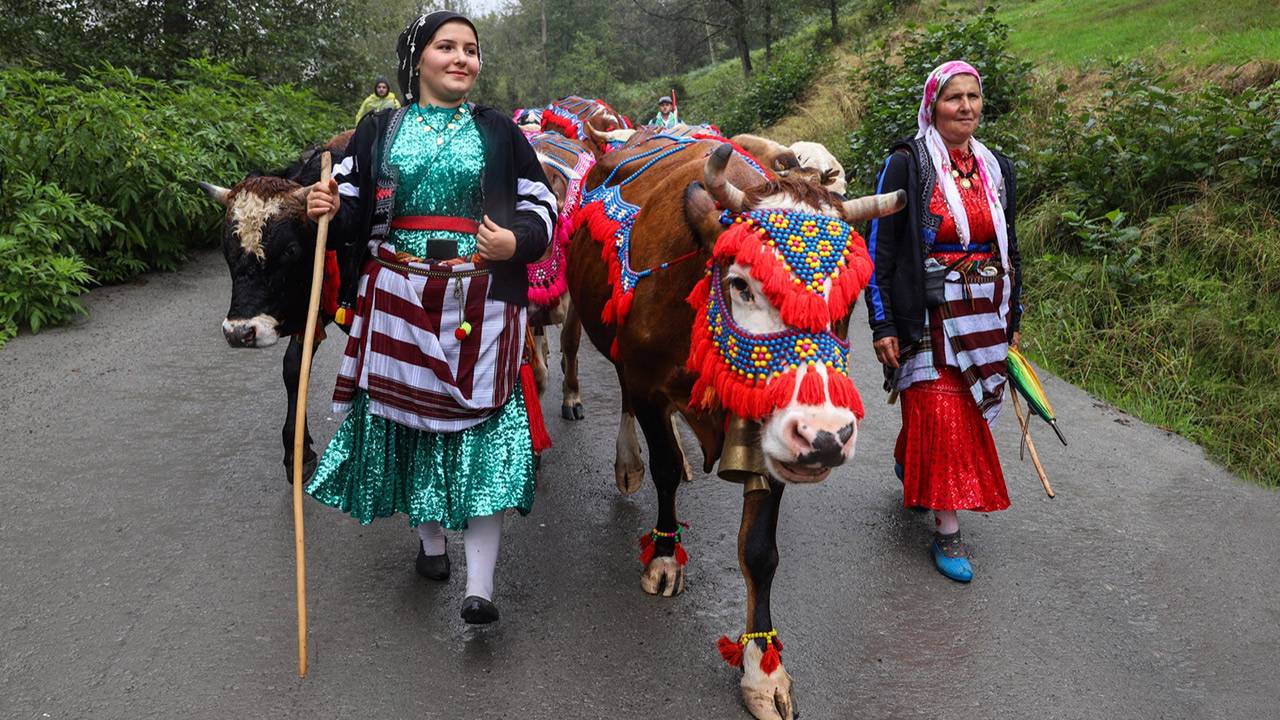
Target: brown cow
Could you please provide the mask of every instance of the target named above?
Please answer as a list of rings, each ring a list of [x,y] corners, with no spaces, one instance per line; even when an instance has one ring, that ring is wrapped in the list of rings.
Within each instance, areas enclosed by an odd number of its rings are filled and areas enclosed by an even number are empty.
[[[598,164],[587,181],[591,191],[577,218],[569,255],[569,288],[587,333],[595,347],[612,357],[621,387],[623,412],[614,474],[621,490],[634,492],[644,474],[634,427],[637,420],[646,439],[659,505],[654,531],[643,537],[641,588],[650,594],[675,595],[683,590],[685,554],[675,502],[677,489],[688,470],[673,422],[675,412],[685,419],[702,448],[705,472],[720,461],[720,476],[745,483],[738,556],[747,587],[746,631],[738,642],[721,638],[724,659],[743,668],[741,687],[746,707],[758,718],[793,718],[790,676],[782,666],[770,611],[770,588],[778,562],[776,529],[785,484],[819,482],[852,455],[860,406],[844,366],[847,350],[841,339],[853,301],[871,275],[864,243],[846,224],[896,211],[906,203],[902,192],[846,202],[801,176],[767,181],[725,143],[654,138],[640,146],[611,153]],[[805,274],[813,291],[791,289],[802,277],[764,244],[768,238],[762,217],[803,228],[789,237],[806,249],[809,233],[835,232],[815,266],[827,274]],[[609,243],[617,238],[625,215],[630,228],[627,268],[652,268],[626,296],[617,285],[621,264],[610,261]],[[767,343],[731,357],[761,367],[758,386],[750,370],[735,376],[718,348],[758,342]],[[824,343],[827,350],[810,358],[808,344]],[[834,246],[841,265],[827,264]],[[774,208],[775,215],[746,213]]]
[[[601,100],[589,99],[571,95],[559,99],[549,104],[542,112],[542,130],[550,132],[557,132],[569,138],[591,142],[595,136],[591,130],[604,134],[608,134],[618,130],[628,130],[633,127],[628,119]],[[596,142],[594,149],[599,157],[611,149],[610,145]]]
[[[581,326],[566,290],[565,271],[569,220],[580,203],[586,177],[595,162],[594,152],[588,143],[567,138],[558,133],[541,133],[528,138],[539,158],[561,211],[556,232],[543,259],[529,266],[530,284],[529,326],[537,339],[533,364],[537,386],[540,393],[545,389],[549,351],[544,330],[547,326],[562,324],[560,339],[563,375],[561,412],[564,419],[577,420],[584,418],[577,368],[577,357],[581,334]]]

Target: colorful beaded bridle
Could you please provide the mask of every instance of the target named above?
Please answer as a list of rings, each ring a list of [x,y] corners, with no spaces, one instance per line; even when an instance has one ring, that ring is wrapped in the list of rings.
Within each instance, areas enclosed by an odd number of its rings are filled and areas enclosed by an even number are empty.
[[[717,401],[733,414],[758,421],[794,400],[815,406],[829,400],[833,405],[850,409],[860,419],[863,415],[862,403],[847,373],[848,342],[833,333],[833,323],[846,317],[857,296],[870,280],[871,262],[859,235],[843,220],[813,213],[788,210],[754,210],[741,213],[723,212],[721,222],[730,228],[717,240],[707,274],[688,297],[696,313],[688,366],[697,376],[691,399],[696,406],[709,407]],[[727,268],[735,263],[746,267],[782,318],[787,329],[767,334],[755,334],[740,326],[732,317],[732,304],[724,295],[723,282]]]

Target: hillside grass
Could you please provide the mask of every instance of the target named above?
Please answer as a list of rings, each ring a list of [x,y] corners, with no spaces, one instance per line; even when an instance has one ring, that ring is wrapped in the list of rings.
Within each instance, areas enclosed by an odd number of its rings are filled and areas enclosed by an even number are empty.
[[[1011,48],[1024,56],[1049,65],[1074,66],[1104,58],[1145,56],[1165,63],[1203,67],[1211,65],[1240,65],[1251,61],[1280,62],[1280,4],[1274,0],[1234,0],[1210,3],[1203,0],[1055,0],[1010,0],[998,5],[998,17],[1011,27]]]
[[[1280,487],[1280,277],[1280,193],[1214,176],[1131,192],[1133,201],[1113,201],[1133,217],[1115,226],[1100,216],[1066,223],[1063,215],[1098,216],[1112,207],[1083,209],[1078,197],[1049,189],[1023,206],[1019,223],[1027,285],[1026,350],[1041,366],[1142,420],[1193,440],[1233,472],[1266,486]],[[1035,98],[1023,112],[1019,132],[1033,142],[1052,116],[1108,107],[1108,80],[1117,60],[1138,60],[1152,71],[1151,81],[1190,89],[1211,82],[1234,92],[1271,85],[1280,77],[1280,3],[1268,0],[1207,3],[1190,0],[1010,0],[996,5],[997,17],[1009,26],[1009,50],[1034,63]],[[821,141],[842,160],[850,157],[849,133],[858,125],[870,93],[858,83],[856,71],[875,57],[895,53],[913,31],[933,28],[949,11],[976,11],[992,4],[981,0],[924,0],[900,6],[893,20],[874,26],[867,4],[852,3],[844,14],[844,42],[832,49],[829,62],[785,118],[758,132],[784,143],[802,139]],[[695,98],[739,92],[743,85],[735,58],[678,78]],[[1098,237],[1121,237],[1143,251],[1137,261],[1081,248],[1078,232]],[[1259,115],[1280,119],[1273,91]],[[850,195],[870,191],[851,176]],[[1142,120],[1127,132],[1141,138]],[[1201,112],[1176,104],[1175,113]]]

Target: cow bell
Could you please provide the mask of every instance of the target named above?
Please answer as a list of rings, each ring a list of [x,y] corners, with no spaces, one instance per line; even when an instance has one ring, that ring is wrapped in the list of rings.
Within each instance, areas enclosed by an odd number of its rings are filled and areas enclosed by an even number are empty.
[[[736,416],[730,416],[726,424],[725,439],[717,471],[718,476],[724,480],[742,484],[744,495],[759,490],[769,490],[768,472],[766,468],[760,437],[761,429],[759,423]]]

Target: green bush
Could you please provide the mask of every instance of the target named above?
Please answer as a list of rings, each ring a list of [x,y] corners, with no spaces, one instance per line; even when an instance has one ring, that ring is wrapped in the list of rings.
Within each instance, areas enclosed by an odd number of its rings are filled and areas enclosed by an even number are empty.
[[[1101,95],[1074,113],[1067,107],[1067,86],[1059,83],[1055,99],[1043,122],[1027,138],[1032,152],[1023,158],[1026,170],[1020,178],[1023,198],[1030,203],[1044,193],[1065,192],[1082,216],[1097,216],[1120,207],[1139,219],[1195,196],[1204,184],[1239,183],[1244,187],[1266,189],[1280,183],[1280,84],[1233,94],[1210,84],[1193,90],[1175,87],[1151,68],[1138,63],[1112,63],[1105,72]]]
[[[771,125],[794,111],[796,102],[802,98],[815,76],[827,66],[829,55],[825,49],[819,52],[806,48],[790,48],[777,54],[767,70],[757,73],[747,85],[744,91],[736,94],[726,108],[715,116],[724,135],[732,135]]]
[[[949,60],[964,60],[976,68],[983,78],[983,107],[980,139],[990,147],[1005,150],[1017,158],[1016,142],[1005,130],[1002,118],[1026,103],[1030,89],[1030,65],[1011,54],[1008,48],[1008,27],[996,19],[995,7],[989,7],[976,17],[956,13],[934,25],[908,33],[899,52],[901,65],[882,58],[875,58],[854,74],[854,81],[861,89],[864,105],[860,123],[850,137],[852,166],[845,168],[852,186],[872,187],[892,144],[898,140],[913,136],[917,130],[917,117],[924,81],[935,67]]]
[[[327,138],[340,125],[332,111],[307,92],[288,86],[268,87],[206,62],[192,61],[176,81],[156,81],[111,66],[88,70],[72,81],[54,73],[19,69],[0,70],[0,263],[0,343],[22,326],[37,329],[62,321],[81,308],[74,298],[92,284],[120,282],[147,270],[176,268],[189,248],[215,240],[221,212],[193,187],[197,179],[231,185],[249,172],[285,165],[308,143]]]

